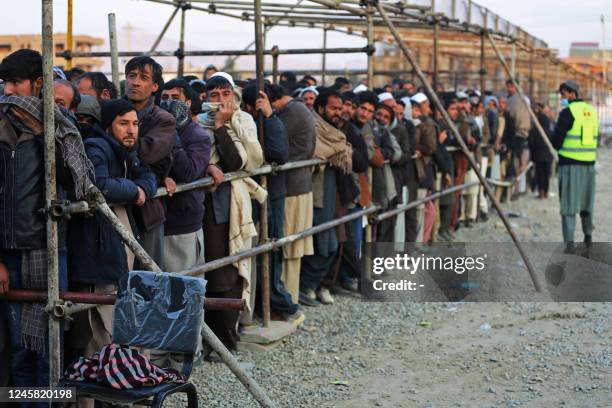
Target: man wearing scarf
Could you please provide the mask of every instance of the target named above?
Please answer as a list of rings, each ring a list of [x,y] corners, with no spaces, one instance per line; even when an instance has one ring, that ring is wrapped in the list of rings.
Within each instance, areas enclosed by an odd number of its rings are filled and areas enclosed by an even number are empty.
[[[47,290],[46,216],[39,210],[45,207],[45,170],[42,102],[40,98],[43,80],[42,75],[42,57],[38,52],[22,48],[6,57],[0,65],[0,78],[4,80],[4,96],[0,97],[0,183],[0,278],[0,294],[12,289]],[[10,302],[2,305],[9,331],[11,350],[11,369],[14,385],[22,387],[47,387],[49,383],[49,359],[47,347],[48,333],[48,319],[44,303],[24,304]],[[82,141],[77,129],[56,107],[54,112],[56,129],[55,136],[57,147],[56,161],[58,182],[58,199],[76,198],[83,199],[90,184],[88,176],[94,171],[86,156]],[[65,235],[65,221],[59,220],[59,242],[59,290],[67,290]],[[46,404],[31,404],[36,407]]]
[[[167,82],[162,93],[161,107],[170,113],[175,118],[178,137],[173,150],[173,165],[169,174],[170,180],[166,180],[166,184],[181,183],[188,183],[203,177],[208,167],[211,149],[211,137],[210,132],[191,119],[190,110],[191,102],[187,94],[191,90],[186,82],[181,80]],[[164,258],[161,266],[164,271],[176,272],[190,268],[199,263],[204,263],[204,239],[202,227],[202,220],[204,216],[204,190],[198,189],[184,192],[175,196],[171,194],[167,201],[166,221],[164,227]],[[174,97],[178,94],[178,99],[163,98],[172,92]]]
[[[332,220],[336,212],[337,176],[337,169],[341,175],[348,174],[352,168],[352,150],[346,140],[346,136],[338,129],[342,122],[341,115],[343,104],[342,96],[337,91],[328,91],[320,94],[317,98],[314,105],[314,112],[316,135],[315,158],[328,159],[328,164],[317,167],[313,176],[313,192],[314,200],[313,225],[318,225]],[[310,306],[317,306],[317,298],[321,303],[328,304],[335,303],[327,287],[321,287],[321,283],[330,269],[338,249],[338,239],[335,228],[314,235],[314,254],[302,258],[300,282],[300,303]]]
[[[206,246],[206,261],[210,262],[249,248],[253,237],[257,235],[251,213],[251,196],[261,202],[266,196],[266,192],[251,178],[235,180],[230,183],[221,183],[224,173],[242,170],[252,171],[263,164],[263,152],[257,138],[257,129],[252,116],[240,109],[241,95],[231,76],[224,72],[216,72],[207,82],[207,102],[202,105],[203,113],[197,116],[199,124],[212,132],[214,139],[207,173],[215,180],[216,190],[206,194],[203,226]],[[251,295],[250,274],[251,260],[247,259],[217,269],[207,274],[207,296],[223,298],[244,298],[249,306]],[[239,339],[237,330],[239,311],[208,311],[205,316],[206,322],[228,349],[235,350]]]

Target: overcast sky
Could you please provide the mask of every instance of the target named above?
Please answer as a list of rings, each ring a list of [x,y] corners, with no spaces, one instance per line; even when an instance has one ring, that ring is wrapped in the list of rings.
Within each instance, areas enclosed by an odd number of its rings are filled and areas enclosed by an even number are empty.
[[[602,35],[600,17],[603,13],[606,18],[612,20],[612,0],[477,0],[478,3],[547,42],[551,47],[559,49],[562,56],[567,55],[571,41],[591,41],[601,43]],[[118,26],[123,27],[128,24],[151,33],[159,32],[172,11],[169,6],[137,0],[74,0],[74,33],[107,37],[107,13],[116,12]],[[242,49],[253,39],[253,25],[221,16],[214,16],[198,11],[189,11],[187,15],[186,28],[186,42],[191,49]],[[11,3],[0,28],[0,34],[40,33],[40,0],[19,0]],[[320,30],[288,28],[277,27],[269,32],[267,46],[277,44],[280,48],[299,47],[315,47],[321,45],[322,35]],[[332,32],[328,37],[328,46],[364,46],[364,40]],[[66,31],[66,0],[55,0],[54,13],[55,31]],[[351,62],[361,62],[361,55],[330,58],[332,65],[348,66]],[[167,34],[168,39],[178,39],[179,21],[178,15]],[[606,42],[607,48],[612,48],[612,22],[608,20]],[[308,57],[318,65],[319,58]],[[121,50],[127,45],[119,44]]]

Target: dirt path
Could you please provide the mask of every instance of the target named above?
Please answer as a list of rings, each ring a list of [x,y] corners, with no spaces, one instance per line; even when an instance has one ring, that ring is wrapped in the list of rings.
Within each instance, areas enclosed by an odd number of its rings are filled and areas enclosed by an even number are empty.
[[[285,339],[280,347],[265,353],[239,352],[237,357],[280,407],[339,407],[414,407],[431,408],[464,407],[502,408],[515,407],[557,408],[612,407],[612,303],[447,303],[371,302],[355,297],[337,297],[336,305],[305,309],[306,321],[296,334]],[[521,215],[511,220],[523,242],[560,242],[561,236],[557,195],[546,201],[539,201],[530,195],[503,205],[504,209]],[[206,363],[196,369],[192,377],[197,386],[201,406],[224,407],[258,407],[255,402],[223,364]],[[598,166],[594,240],[612,242],[612,168],[612,150],[601,151]],[[510,237],[499,226],[499,218],[493,216],[488,223],[479,223],[473,228],[459,230],[459,239],[468,242],[508,242]],[[432,323],[428,328],[419,325],[424,320]],[[174,406],[183,407],[185,403],[175,400]],[[556,193],[556,181],[550,190]],[[582,235],[578,231],[576,239],[581,241]]]

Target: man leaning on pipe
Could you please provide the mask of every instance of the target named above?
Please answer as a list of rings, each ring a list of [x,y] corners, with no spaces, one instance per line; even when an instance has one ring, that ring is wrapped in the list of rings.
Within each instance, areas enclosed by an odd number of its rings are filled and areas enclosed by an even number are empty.
[[[47,290],[48,273],[56,273],[47,269],[47,258],[46,217],[40,209],[45,208],[45,168],[42,87],[43,89],[42,57],[37,51],[21,49],[5,57],[0,64],[0,77],[4,82],[4,94],[0,98],[0,273],[0,295],[11,289]],[[10,370],[12,377],[12,385],[22,387],[49,386],[49,353],[54,351],[48,349],[48,319],[44,303],[24,304],[12,302],[0,302],[0,308],[8,330],[10,349]],[[82,142],[77,129],[56,107],[54,111],[56,148],[56,163],[58,183],[57,194],[59,199],[73,198],[82,199],[89,184],[87,175],[92,171],[91,165],[86,158]],[[65,222],[60,219],[58,243],[59,289],[66,290],[67,278],[65,239],[66,235]],[[30,404],[32,408],[46,404]]]

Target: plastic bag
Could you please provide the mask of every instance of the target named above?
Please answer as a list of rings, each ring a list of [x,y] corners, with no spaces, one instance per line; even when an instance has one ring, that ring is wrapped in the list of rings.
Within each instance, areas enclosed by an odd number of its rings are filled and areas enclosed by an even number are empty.
[[[125,280],[121,282],[115,305],[113,324],[113,341],[116,343],[174,352],[193,353],[197,348],[204,319],[204,304],[206,281],[200,278],[188,277],[172,273],[157,273],[145,271],[131,271]]]

